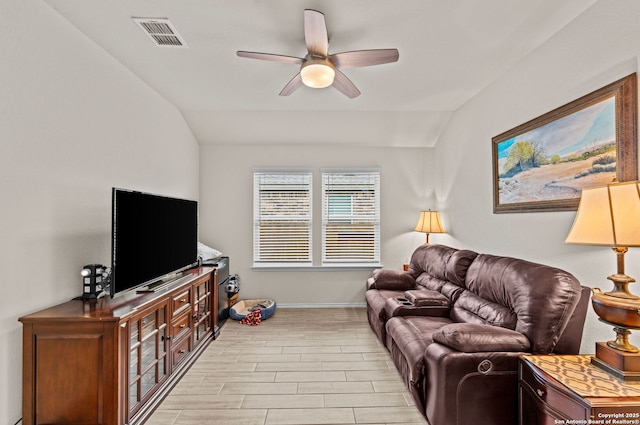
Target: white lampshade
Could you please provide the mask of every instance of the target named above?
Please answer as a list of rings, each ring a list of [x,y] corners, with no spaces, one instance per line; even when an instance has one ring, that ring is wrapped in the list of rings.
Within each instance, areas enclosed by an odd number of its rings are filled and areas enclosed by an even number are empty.
[[[429,244],[429,233],[446,233],[441,223],[439,211],[433,211],[429,210],[427,211],[421,211],[418,222],[415,227],[414,231],[421,232],[426,234],[426,239],[425,244]]]
[[[324,88],[332,85],[335,77],[335,69],[329,61],[325,60],[317,60],[311,59],[303,64],[300,71],[302,82],[307,86],[313,88]]]
[[[441,223],[439,211],[433,211],[429,210],[427,211],[421,211],[418,222],[414,230],[419,232],[426,233],[444,233],[445,231]]]
[[[619,247],[640,247],[640,182],[634,182],[614,183],[605,186],[587,189],[583,189],[576,217],[565,243]]]

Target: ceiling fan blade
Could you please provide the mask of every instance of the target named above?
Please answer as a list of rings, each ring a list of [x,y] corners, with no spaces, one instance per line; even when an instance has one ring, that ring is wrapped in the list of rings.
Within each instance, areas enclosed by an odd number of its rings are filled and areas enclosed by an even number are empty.
[[[335,72],[335,79],[334,77],[333,87],[351,99],[352,99],[360,95],[361,93],[351,80],[344,74],[340,70],[336,69]]]
[[[328,55],[328,38],[324,14],[315,10],[309,9],[304,10],[304,24],[305,40],[308,51],[311,56],[318,56],[326,58]]]
[[[338,53],[330,56],[330,59],[336,67],[341,69],[350,68],[370,66],[394,62],[398,61],[399,53],[397,49],[374,49],[372,50],[361,50]]]
[[[300,72],[298,74],[291,79],[285,86],[278,95],[282,96],[287,96],[294,92],[296,90],[303,85]]]
[[[267,53],[252,52],[244,51],[237,51],[237,56],[242,57],[263,60],[283,63],[298,64],[302,64],[304,61],[304,59],[290,56],[283,55],[279,55]]]

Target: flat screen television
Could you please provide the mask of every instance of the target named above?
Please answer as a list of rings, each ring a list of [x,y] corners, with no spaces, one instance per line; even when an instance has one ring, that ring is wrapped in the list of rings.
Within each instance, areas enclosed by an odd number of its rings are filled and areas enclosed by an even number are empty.
[[[123,292],[152,285],[178,273],[197,264],[197,232],[198,222],[197,201],[181,199],[122,189],[112,188],[112,270],[110,288],[111,297]]]

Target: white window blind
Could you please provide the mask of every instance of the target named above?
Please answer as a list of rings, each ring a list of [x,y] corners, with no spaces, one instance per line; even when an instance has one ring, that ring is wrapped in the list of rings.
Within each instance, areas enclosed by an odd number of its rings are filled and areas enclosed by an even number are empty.
[[[380,259],[380,175],[379,171],[355,172],[344,171],[336,172],[323,171],[322,176],[323,210],[322,238],[323,244],[322,264],[339,263],[361,264],[366,263],[379,263]]]
[[[301,263],[312,263],[312,174],[308,172],[254,172],[254,265]]]

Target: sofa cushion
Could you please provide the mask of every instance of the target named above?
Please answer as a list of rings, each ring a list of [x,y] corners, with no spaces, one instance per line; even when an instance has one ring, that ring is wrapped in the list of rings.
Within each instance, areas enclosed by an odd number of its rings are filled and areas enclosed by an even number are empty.
[[[441,292],[444,285],[448,283],[446,280],[433,276],[426,272],[424,272],[418,276],[415,281],[416,283],[416,287],[423,288],[430,290]]]
[[[467,272],[470,265],[474,260],[478,254],[476,252],[468,250],[459,250],[452,254],[447,263],[445,273],[447,280],[461,286],[465,285],[464,284]]]
[[[368,289],[406,290],[415,287],[415,280],[412,275],[404,271],[387,269],[376,269],[373,273],[373,281],[367,284]]]
[[[457,299],[453,307],[451,314],[452,319],[457,322],[483,324],[491,325],[513,330],[516,326],[517,322],[517,318],[514,312],[509,308],[494,302],[482,298],[468,290],[464,290]]]
[[[440,292],[426,289],[420,289],[418,290],[410,290],[404,292],[404,298],[413,305],[417,307],[426,306],[450,306],[450,300]]]
[[[449,260],[454,253],[458,251],[457,249],[442,245],[435,244],[423,245],[417,248],[412,255],[408,272],[416,278],[425,272],[429,277],[434,277],[443,281],[447,281],[446,271],[446,267]],[[436,288],[428,288],[431,289],[438,289]]]
[[[440,288],[440,292],[446,297],[450,300],[451,306],[464,290],[464,288],[453,283],[447,282]]]
[[[576,278],[566,271],[520,259],[483,254],[479,254],[468,268],[465,284],[466,288],[481,299],[488,305],[495,304],[502,306],[515,314],[516,320],[514,330],[525,335],[531,343],[531,352],[535,354],[551,354],[580,299],[581,287]],[[464,292],[455,303],[452,312],[458,314],[457,318],[463,318],[461,310],[479,304],[471,299],[467,300]],[[468,312],[478,316],[485,320],[492,320],[493,315],[504,316],[501,312],[477,308]],[[473,301],[465,304],[464,301]],[[465,318],[461,321],[470,321]]]
[[[474,259],[478,254],[469,250],[459,250],[445,246],[432,244],[419,247],[414,253],[411,260],[409,271],[416,279],[416,284],[432,290],[443,292],[443,287],[448,284],[452,284],[458,287],[464,287],[464,282],[468,268]]]
[[[524,335],[518,332],[503,328],[488,325],[465,323],[455,323],[446,325],[432,335],[433,341],[440,343],[461,352],[496,352],[527,351],[530,347],[530,342]]]

